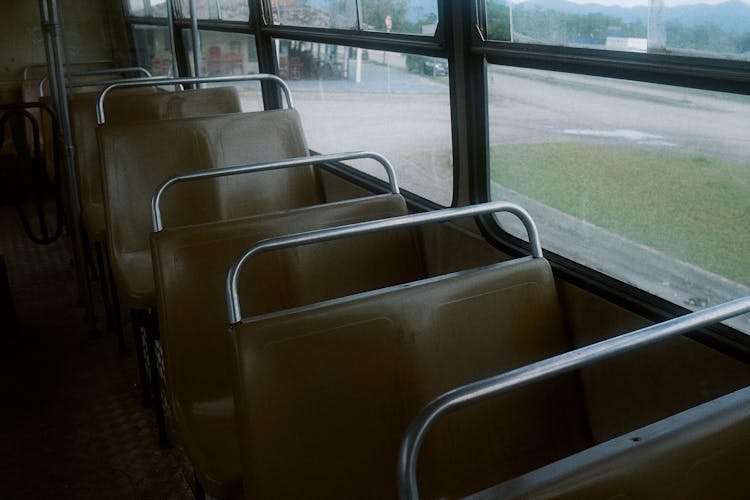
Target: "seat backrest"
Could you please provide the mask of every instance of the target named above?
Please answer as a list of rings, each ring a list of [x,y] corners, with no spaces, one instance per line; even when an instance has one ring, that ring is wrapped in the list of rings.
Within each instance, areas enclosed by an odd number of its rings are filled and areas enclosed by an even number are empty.
[[[304,156],[308,153],[298,114],[294,109],[280,110],[114,125],[99,130],[108,242],[116,279],[122,270],[119,266],[120,253],[141,252],[150,264],[149,237],[151,230],[150,201],[156,187],[169,177],[194,170]],[[313,205],[323,201],[322,189],[311,166],[179,184],[171,189],[163,197],[162,210],[167,226],[186,225]]]
[[[750,477],[746,472],[750,450],[750,386],[600,444],[547,466],[470,496],[474,500],[484,500],[500,498],[549,498],[572,499],[631,498],[744,498],[750,490]]]
[[[422,406],[450,388],[567,350],[570,346],[549,264],[543,259],[526,258],[309,306],[248,319],[230,329],[236,372],[235,394],[246,495],[250,497],[365,498],[389,498],[395,496],[396,453],[407,426]],[[420,480],[427,498],[468,493],[556,459],[590,444],[578,382],[573,374],[513,393],[490,404],[452,415],[430,432],[420,459]]]
[[[254,163],[275,161],[286,158],[307,156],[309,152],[298,113],[294,108],[232,115],[213,122],[202,129],[209,146],[214,165],[218,167]],[[325,201],[322,184],[311,166],[268,171],[245,175],[218,178],[213,181],[221,202],[221,218],[231,218],[254,214],[310,206]],[[170,212],[165,210],[168,225]]]
[[[71,129],[74,142],[76,178],[79,193],[79,200],[81,205],[91,202],[102,202],[100,169],[95,106],[98,96],[98,92],[91,92],[72,95],[69,100],[69,110]],[[112,121],[126,123],[130,121],[152,120],[159,119],[159,114],[155,108],[137,106],[139,94],[130,94],[112,96],[113,108],[119,104],[123,110],[127,110],[129,116],[123,116],[122,120],[118,120],[118,113],[113,113]],[[142,95],[153,95],[153,89],[145,88]],[[139,112],[130,112],[135,108]]]
[[[130,89],[120,89],[106,99],[107,122],[102,126],[106,126],[144,121],[240,112],[241,105],[236,87],[225,87],[191,90],[180,92],[157,92],[151,87]],[[74,141],[76,170],[80,202],[82,206],[91,202],[102,203],[100,155],[97,138],[97,125],[95,107],[99,92],[73,95],[70,100],[70,118]]]
[[[151,242],[153,257],[161,340],[164,347],[167,372],[168,393],[180,428],[182,416],[179,409],[193,408],[195,402],[203,400],[232,399],[232,381],[228,364],[229,353],[225,335],[227,324],[224,290],[227,270],[238,254],[260,240],[283,234],[406,214],[405,202],[400,195],[381,195],[371,197],[202,225],[173,228],[152,234]],[[251,263],[242,275],[240,283],[246,309],[254,314],[266,313],[367,290],[380,288],[425,277],[419,245],[414,232],[402,231],[353,241],[337,242],[322,249],[300,247],[265,255]],[[349,266],[346,261],[357,259],[370,265]],[[326,281],[326,286],[318,286],[319,273]],[[314,267],[316,272],[299,270]]]

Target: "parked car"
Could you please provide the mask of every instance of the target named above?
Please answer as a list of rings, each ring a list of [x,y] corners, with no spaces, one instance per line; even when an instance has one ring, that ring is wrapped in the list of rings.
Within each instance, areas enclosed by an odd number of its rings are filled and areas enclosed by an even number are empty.
[[[448,76],[448,65],[446,60],[441,58],[411,54],[406,54],[406,64],[409,71],[417,71],[430,76]]]

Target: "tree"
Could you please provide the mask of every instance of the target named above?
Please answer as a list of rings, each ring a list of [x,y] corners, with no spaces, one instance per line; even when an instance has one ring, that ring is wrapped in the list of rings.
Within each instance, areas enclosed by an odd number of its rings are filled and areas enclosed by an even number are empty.
[[[503,41],[510,41],[510,29],[509,6],[505,1],[499,0],[487,0],[486,5],[487,29],[489,39]]]
[[[415,27],[406,21],[407,4],[407,0],[363,0],[361,3],[364,23],[372,26],[377,30],[386,31],[385,20],[386,16],[391,16],[392,22],[392,31],[404,33],[412,32]]]

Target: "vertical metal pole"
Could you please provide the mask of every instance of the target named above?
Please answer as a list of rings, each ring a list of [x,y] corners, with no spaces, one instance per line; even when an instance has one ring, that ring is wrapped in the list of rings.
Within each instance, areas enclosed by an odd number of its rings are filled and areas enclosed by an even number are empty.
[[[666,32],[663,13],[664,11],[664,0],[650,0],[649,5],[649,13],[647,39],[647,48],[648,52],[664,52],[666,49]]]
[[[61,33],[56,0],[40,0],[40,10],[42,26],[45,37],[45,48],[47,57],[49,81],[63,141],[64,151],[62,157],[64,202],[67,215],[67,222],[72,244],[74,266],[78,291],[86,309],[86,317],[90,333],[94,334],[97,330],[92,296],[87,277],[83,242],[78,203],[78,192],[73,169],[74,161],[74,149],[69,119],[68,107],[64,77],[65,71],[62,48]]]
[[[178,68],[177,57],[174,34],[174,25],[173,0],[167,0],[167,12],[168,32],[172,62],[172,76],[176,77],[180,76]]]
[[[193,45],[193,57],[194,67],[193,76],[197,77],[201,76],[199,63],[200,61],[200,37],[198,29],[198,21],[197,17],[196,4],[195,0],[190,0],[189,4],[190,10]],[[197,87],[201,87],[199,83]]]
[[[355,83],[361,83],[362,75],[362,50],[359,46],[356,50],[356,55],[355,78]]]
[[[510,42],[514,42],[514,38],[513,31],[514,33],[513,12],[513,0],[509,0],[508,4],[509,10],[509,24],[510,38]]]

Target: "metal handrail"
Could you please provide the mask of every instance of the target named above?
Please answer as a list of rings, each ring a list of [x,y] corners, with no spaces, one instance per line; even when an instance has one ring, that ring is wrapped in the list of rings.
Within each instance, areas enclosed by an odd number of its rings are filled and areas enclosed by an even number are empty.
[[[206,77],[191,77],[169,78],[160,79],[156,78],[146,82],[145,81],[133,82],[124,81],[111,84],[103,89],[100,94],[96,105],[97,123],[102,126],[105,122],[104,105],[103,107],[104,99],[109,92],[116,88],[129,88],[143,86],[151,86],[181,84],[216,83],[222,83],[246,81],[269,80],[278,83],[285,95],[287,105],[290,109],[294,107],[290,90],[286,83],[277,75],[260,73],[262,74],[230,76]]]
[[[164,78],[160,76],[152,77],[144,77],[124,78],[109,80],[96,80],[76,82],[67,85],[70,88],[76,88],[97,86],[102,87],[125,81],[130,82],[149,82]],[[185,90],[183,86],[179,84],[175,85],[181,90]]]
[[[502,211],[511,213],[517,216],[525,226],[529,239],[531,255],[535,258],[542,258],[542,249],[535,223],[529,214],[522,207],[509,202],[498,201],[480,204],[432,211],[428,212],[346,225],[337,227],[316,230],[262,240],[243,252],[233,263],[227,275],[226,290],[229,324],[239,323],[242,319],[241,309],[238,291],[238,280],[240,271],[249,258],[259,253],[266,251],[366,234],[371,234],[388,230],[411,227],[428,223],[439,222],[466,216],[475,216]]]
[[[90,76],[103,75],[115,73],[142,73],[144,79],[148,79],[153,78],[153,75],[145,68],[138,66],[134,66],[132,67],[113,68],[98,70],[92,70],[74,73],[67,76],[71,77]],[[67,83],[67,87],[80,87],[89,86],[112,83],[113,80],[103,82],[99,81]],[[48,75],[46,75],[40,79],[38,90],[40,96],[44,96],[44,86],[48,79]]]
[[[362,152],[352,152],[294,158],[276,161],[200,170],[174,176],[164,181],[157,187],[151,200],[152,222],[153,233],[163,231],[163,222],[160,205],[163,194],[170,186],[179,183],[196,180],[228,176],[309,165],[321,164],[330,162],[360,159],[372,159],[382,164],[387,173],[392,194],[399,194],[399,188],[393,166],[386,158],[377,153],[360,151]]]
[[[402,441],[398,457],[397,480],[399,500],[415,500],[419,498],[416,472],[418,455],[427,431],[440,417],[459,409],[520,387],[580,368],[598,361],[680,334],[700,328],[740,315],[750,312],[750,296],[748,296],[692,313],[571,351],[498,375],[468,384],[443,394],[425,406],[411,423]]]
[[[93,60],[91,61],[80,61],[76,62],[66,63],[65,66],[88,65],[112,64],[114,62],[111,60]],[[22,75],[22,80],[27,80],[29,71],[33,68],[38,67],[48,67],[48,62],[42,63],[33,63],[28,65],[24,67]]]

